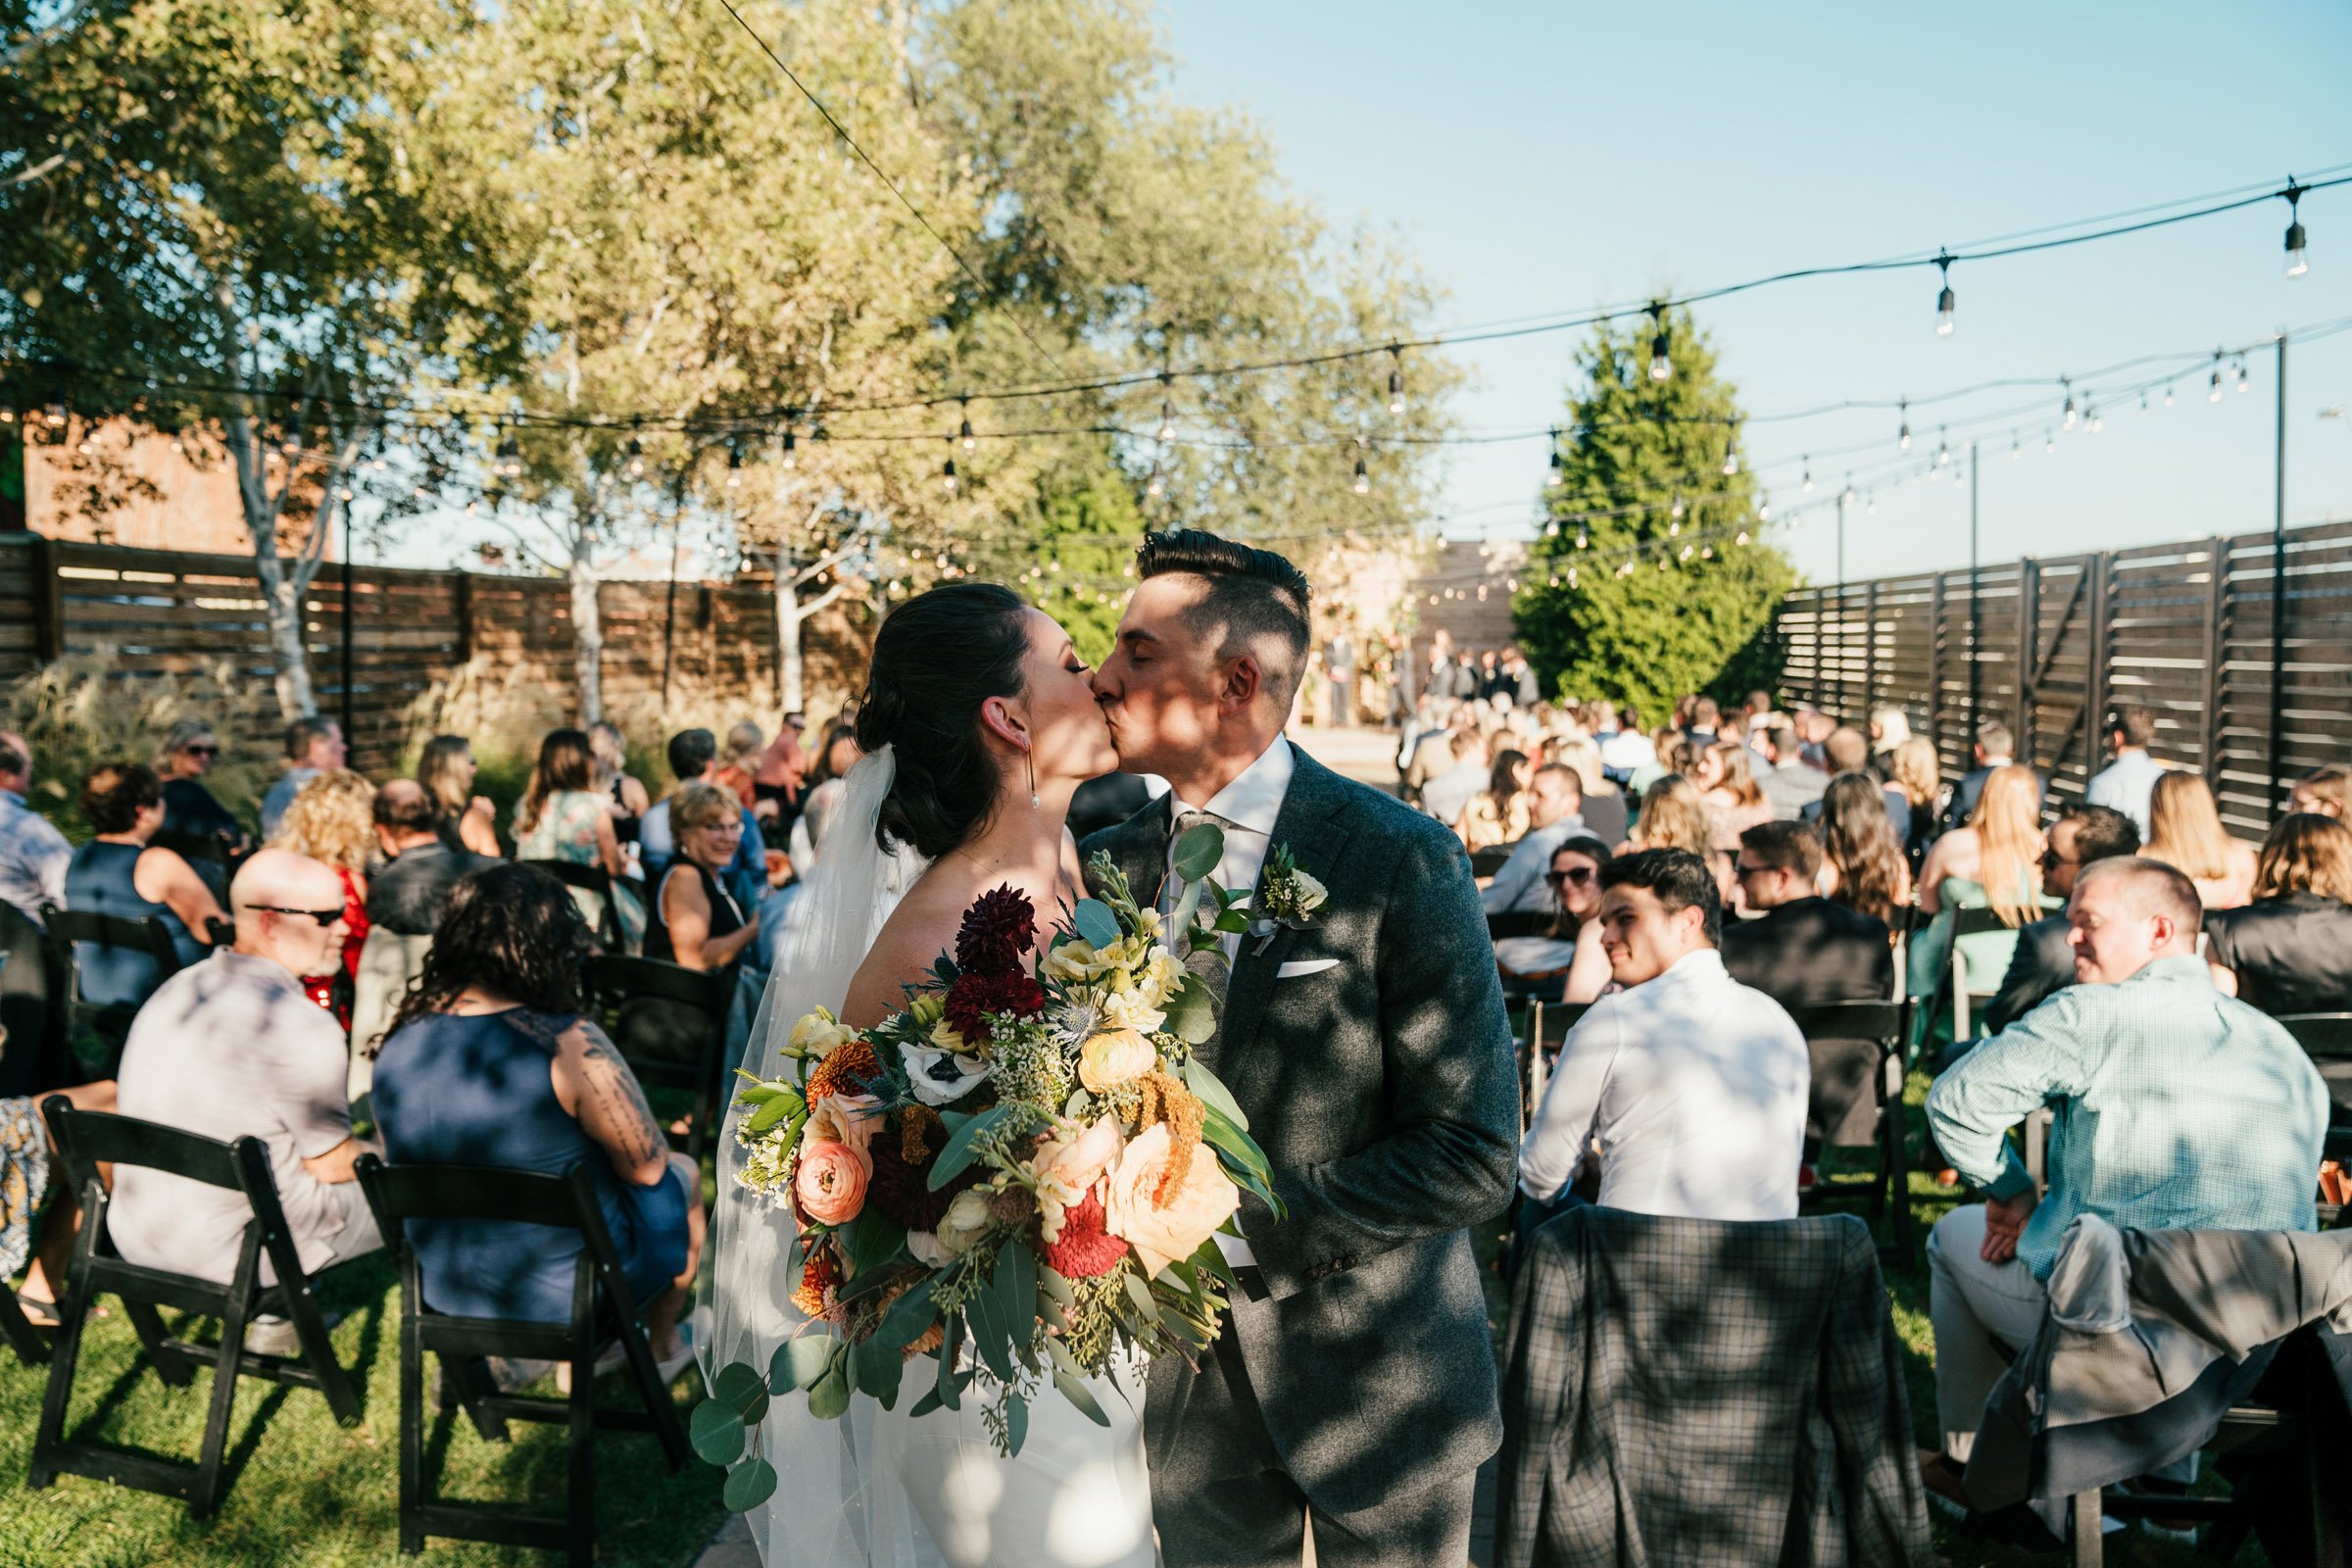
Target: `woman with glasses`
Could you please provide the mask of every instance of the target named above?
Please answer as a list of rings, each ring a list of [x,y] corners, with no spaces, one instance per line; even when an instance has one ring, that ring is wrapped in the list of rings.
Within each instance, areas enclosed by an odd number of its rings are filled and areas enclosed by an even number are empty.
[[[718,786],[698,782],[683,786],[671,802],[671,818],[678,851],[652,896],[644,955],[698,971],[731,970],[759,935],[759,912],[746,913],[727,891],[721,875],[734,858],[743,830],[742,812],[734,795]]]
[[[221,843],[223,859],[240,856],[251,848],[251,840],[241,824],[223,808],[203,781],[218,761],[221,746],[212,726],[193,719],[176,722],[167,736],[156,764],[165,813],[161,831],[192,838],[215,839]],[[224,886],[216,890],[217,898],[225,891]]]

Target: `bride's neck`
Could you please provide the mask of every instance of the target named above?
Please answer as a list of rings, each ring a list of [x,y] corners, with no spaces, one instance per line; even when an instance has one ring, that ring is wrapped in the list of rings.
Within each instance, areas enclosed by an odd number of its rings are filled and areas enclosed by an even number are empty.
[[[986,875],[999,875],[1049,887],[1060,874],[1064,829],[1075,782],[1042,783],[1034,808],[1025,778],[1002,793],[986,826],[959,847],[958,852]]]

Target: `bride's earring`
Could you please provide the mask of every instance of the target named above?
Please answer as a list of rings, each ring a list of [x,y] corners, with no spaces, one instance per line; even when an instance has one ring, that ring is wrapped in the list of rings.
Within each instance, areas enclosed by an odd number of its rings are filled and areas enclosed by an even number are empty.
[[[1029,803],[1033,811],[1041,808],[1040,798],[1037,790],[1034,769],[1034,756],[1033,749],[1025,752],[1025,760],[1028,766],[1029,784],[1030,788]]]

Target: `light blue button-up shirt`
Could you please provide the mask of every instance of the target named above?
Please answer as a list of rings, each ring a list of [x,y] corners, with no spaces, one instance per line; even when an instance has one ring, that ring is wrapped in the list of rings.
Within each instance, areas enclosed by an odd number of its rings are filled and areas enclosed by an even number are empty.
[[[2149,836],[2153,787],[2166,770],[2144,748],[2130,748],[2120,753],[2114,762],[2088,780],[2085,803],[2117,809],[2132,818],[2144,840]]]
[[[2118,1227],[2308,1231],[2316,1229],[2315,1191],[2330,1104],[2326,1083],[2291,1035],[2272,1018],[2215,989],[2203,960],[2186,956],[2157,959],[2120,984],[2069,986],[1974,1050],[1934,1085],[1926,1106],[1935,1138],[1955,1168],[1973,1184],[2004,1200],[2031,1189],[2031,1178],[2004,1137],[2007,1130],[2046,1102],[2055,1112],[2048,1145],[2049,1188],[2019,1239],[2018,1257],[2038,1277],[2047,1278],[2070,1220],[2093,1212]]]
[[[14,791],[0,790],[0,900],[18,907],[38,925],[43,905],[65,906],[65,876],[73,850],[60,832],[45,816],[33,810]]]

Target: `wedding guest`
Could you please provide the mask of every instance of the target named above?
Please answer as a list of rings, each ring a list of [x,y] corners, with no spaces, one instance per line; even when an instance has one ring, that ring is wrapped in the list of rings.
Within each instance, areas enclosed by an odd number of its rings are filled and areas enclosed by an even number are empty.
[[[1870,753],[1874,766],[1882,778],[1891,777],[1891,753],[1911,736],[1906,715],[1900,708],[1886,706],[1873,709],[1869,716]]]
[[[787,822],[798,813],[810,760],[800,740],[807,722],[800,710],[785,713],[777,735],[762,754],[755,778],[756,813],[759,802],[770,803],[774,815]]]
[[[1914,996],[1936,997],[1950,971],[1956,950],[1963,959],[1970,992],[1987,993],[2012,964],[2021,929],[2044,910],[2040,871],[2041,839],[2036,820],[2037,782],[2030,770],[2013,764],[1990,774],[1970,825],[1941,836],[1928,853],[1919,878],[1919,908],[1931,921],[1917,933],[1907,953],[1909,989]],[[1957,935],[1957,910],[1991,908],[2003,929]],[[1956,1019],[1953,1011],[1939,1007],[1922,1024],[1924,1040],[1948,1041]]]
[[[2174,866],[2191,879],[2205,912],[2239,907],[2251,899],[2257,871],[2257,851],[2225,830],[2211,790],[2197,773],[2169,769],[2154,781],[2149,808],[2150,828],[2142,855]]]
[[[1937,831],[1948,832],[1966,825],[1973,816],[1984,784],[1994,769],[2014,764],[2014,738],[2010,727],[1997,720],[1986,720],[1979,724],[1971,751],[1975,765],[1958,780]],[[2036,774],[2036,809],[2042,803],[2043,788]]]
[[[1777,1002],[1730,977],[1720,953],[1721,904],[1715,877],[1699,855],[1669,848],[1613,858],[1601,871],[1600,938],[1616,980],[1627,989],[1596,1001],[1568,1036],[1521,1151],[1520,1187],[1532,1200],[1551,1200],[1567,1191],[1598,1146],[1600,1205],[1661,1215],[1726,1220],[1793,1219],[1809,1085],[1806,1047],[1796,1027]]]
[[[420,753],[416,778],[436,805],[436,835],[451,852],[498,858],[502,853],[494,823],[495,808],[490,799],[472,794],[478,767],[468,741],[460,735],[439,735],[428,741]]]
[[[43,906],[66,905],[66,876],[74,852],[62,833],[43,815],[31,809],[25,801],[32,773],[32,753],[22,735],[0,730],[0,898],[38,926]]]
[[[1723,856],[1736,856],[1741,834],[1749,827],[1772,818],[1773,810],[1755,778],[1748,750],[1743,741],[1727,739],[1709,745],[1699,755],[1700,775],[1691,781],[1701,789],[1701,801],[1707,811],[1710,853]]]
[[[1902,847],[1887,819],[1880,787],[1866,773],[1844,772],[1833,779],[1821,800],[1818,825],[1824,852],[1823,877],[1825,895],[1835,902],[1895,928],[1912,902],[1910,876]]]
[[[645,943],[645,956],[697,971],[733,970],[745,950],[759,939],[759,913],[747,915],[718,878],[732,860],[744,828],[739,802],[721,787],[697,782],[684,787],[670,799],[672,824],[679,848],[653,895]]]
[[[1831,776],[1805,760],[1793,725],[1777,717],[1756,735],[1773,769],[1759,784],[1778,820],[1794,820],[1802,815],[1806,808],[1821,800]]]
[[[1624,841],[1631,822],[1624,791],[1605,774],[1597,745],[1588,736],[1569,736],[1550,744],[1548,762],[1567,767],[1577,778],[1581,800],[1577,810],[1589,831],[1608,845]]]
[[[1560,906],[1546,880],[1554,850],[1573,836],[1587,831],[1580,815],[1581,790],[1573,771],[1556,763],[1538,769],[1527,792],[1529,826],[1492,881],[1481,892],[1482,905],[1489,914],[1555,911]]]
[[[703,1234],[699,1175],[683,1155],[670,1152],[636,1079],[597,1025],[582,1016],[581,967],[591,946],[590,930],[564,887],[527,865],[499,865],[470,876],[454,890],[418,985],[402,1004],[373,1066],[373,1101],[389,1163],[516,1168],[551,1174],[585,1167],[657,1358],[669,1376],[682,1369],[689,1348],[677,1321],[699,1262]],[[577,1230],[498,1222],[419,1221],[406,1226],[427,1302],[442,1313],[557,1322],[570,1318],[575,1263],[584,1241]]]
[[[286,730],[285,745],[288,771],[267,791],[260,811],[261,838],[266,842],[274,838],[281,817],[302,785],[320,772],[344,767],[347,758],[347,744],[337,721],[315,713],[294,719]]]
[[[1902,795],[1908,810],[1908,828],[1904,838],[1906,852],[1916,864],[1936,832],[1936,809],[1941,790],[1940,765],[1933,745],[1923,737],[1914,735],[1899,743],[1888,755],[1890,783]]]
[[[733,860],[722,875],[730,893],[745,906],[755,906],[768,886],[765,858],[757,821],[747,808],[743,811],[744,831]],[[693,782],[715,783],[717,742],[710,730],[697,727],[673,733],[664,751],[678,788]],[[650,807],[641,819],[639,833],[643,874],[648,886],[657,885],[677,852],[670,816],[674,792]],[[845,757],[837,748],[839,737],[830,735],[819,755],[819,765],[827,777],[839,776],[830,770],[837,760],[844,774],[857,759],[854,736],[848,739],[849,755]]]
[[[1599,741],[1603,765],[1617,781],[1630,789],[1632,776],[1643,768],[1655,764],[1658,760],[1654,744],[1643,732],[1640,711],[1629,706],[1618,710],[1612,731]]]
[[[727,733],[717,765],[710,776],[710,782],[734,796],[747,810],[755,805],[754,776],[765,745],[764,735],[758,723],[743,721],[732,726]]]
[[[1695,749],[1710,749],[1716,744],[1721,723],[1720,706],[1711,698],[1701,695],[1694,695],[1686,700],[1688,706],[1683,727],[1685,738]]]
[[[559,728],[544,738],[538,761],[513,818],[517,861],[552,860],[602,867],[614,880],[613,895],[624,947],[633,948],[641,941],[645,915],[637,897],[619,880],[626,870],[608,805],[610,798],[593,789],[593,760],[587,735],[578,729]],[[603,900],[597,893],[574,889],[574,896],[593,926],[603,919]]]
[[[2262,851],[2250,904],[2206,916],[2207,956],[2218,988],[2271,1015],[2352,1010],[2352,827],[2317,812],[2291,812],[2276,823]]]
[[[1612,858],[1608,846],[1588,833],[1576,832],[1557,844],[1542,880],[1550,905],[1541,912],[1550,915],[1543,929],[1529,935],[1500,937],[1494,944],[1497,964],[1507,978],[1530,984],[1530,991],[1541,991],[1533,982],[1562,980],[1565,988],[1557,993],[1572,1004],[1592,1001],[1608,985],[1610,977],[1596,917],[1600,897],[1598,873]]]
[[[1488,784],[1490,769],[1487,741],[1475,727],[1456,729],[1449,741],[1453,764],[1449,770],[1429,781],[1422,793],[1423,811],[1458,833],[1464,812],[1472,799]]]
[[[167,979],[130,1026],[118,1079],[120,1111],[224,1142],[251,1135],[265,1146],[286,1222],[304,1268],[312,1273],[378,1249],[381,1239],[353,1172],[364,1146],[353,1137],[346,1094],[347,1043],[336,1023],[304,996],[299,976],[334,970],[345,934],[342,882],[330,867],[279,849],[264,848],[246,861],[231,884],[235,946]],[[118,1165],[108,1220],[113,1243],[124,1260],[224,1283],[232,1276],[251,1212],[243,1196],[147,1167]],[[262,1318],[247,1333],[246,1348],[274,1355],[294,1352],[291,1325]]]
[[[1454,737],[1476,728],[1476,713],[1465,706],[1456,706],[1442,725],[1427,732],[1417,741],[1404,762],[1401,783],[1403,798],[1426,808],[1424,794],[1429,783],[1451,770],[1454,765]]]
[[[82,783],[82,811],[96,835],[73,854],[65,872],[65,908],[163,923],[181,968],[194,964],[211,953],[212,923],[222,915],[211,889],[182,856],[149,843],[163,821],[160,784],[152,770],[140,763],[109,762],[93,768]],[[156,991],[160,979],[155,959],[140,951],[79,942],[74,955],[82,1001],[100,1004],[139,1006]]]
[[[2319,814],[2341,820],[2352,814],[2352,768],[2341,764],[2325,764],[2303,775],[2291,788],[2288,808],[2291,812]]]
[[[221,806],[203,781],[219,758],[220,746],[215,729],[201,720],[187,719],[175,722],[168,734],[156,763],[166,812],[163,831],[194,838],[218,840],[224,859],[243,854],[251,843],[241,824]]]
[[[315,1004],[331,1011],[347,1030],[350,1024],[352,991],[368,928],[367,863],[373,842],[374,789],[363,776],[343,768],[320,773],[304,784],[286,809],[270,845],[329,866],[344,886],[346,934],[337,970],[302,977],[303,988]]]
[[[60,1325],[57,1300],[64,1288],[78,1225],[80,1205],[56,1157],[38,1102],[53,1095],[63,1095],[79,1110],[109,1112],[117,1110],[116,1081],[110,1080],[53,1088],[37,1096],[0,1098],[0,1283],[24,1273],[15,1292],[18,1306],[36,1327],[55,1329]],[[0,1050],[7,1047],[8,1033],[0,1029]],[[55,1188],[45,1214],[40,1208]]]
[[[822,744],[817,750],[815,765],[808,776],[811,784],[827,779],[844,778],[863,754],[858,742],[854,715],[846,710],[825,728]]]
[[[1726,923],[1720,946],[1725,968],[1734,980],[1765,994],[1788,1010],[1848,1002],[1891,1001],[1896,995],[1891,936],[1886,922],[1821,897],[1817,886],[1823,858],[1819,835],[1810,824],[1776,820],[1751,826],[1740,837],[1736,872],[1743,906],[1760,917]],[[1869,1039],[1808,1041],[1810,1086],[1807,1130],[1808,1157],[1822,1143],[1869,1144],[1877,1131],[1872,1078],[1880,1067],[1880,1045]]]
[[[2031,922],[2019,932],[2011,961],[1996,994],[1983,1011],[1987,1031],[1998,1032],[2028,1013],[2055,992],[2073,983],[2076,972],[2068,917],[2063,910]],[[2063,808],[2045,836],[2045,847],[2039,859],[2044,895],[2055,899],[2069,899],[2082,868],[2104,859],[2137,855],[2139,835],[2128,817],[2109,808],[2075,803]]]
[[[1525,836],[1530,823],[1528,792],[1534,776],[1535,764],[1524,751],[1506,748],[1496,754],[1490,771],[1488,788],[1472,799],[1464,810],[1460,828],[1465,847],[1474,854],[1485,849],[1515,844]]]
[[[2255,1008],[2218,994],[2194,951],[2200,913],[2192,885],[2178,870],[2141,857],[2107,858],[2081,871],[2069,905],[2078,982],[1968,1054],[1936,1082],[1926,1104],[1934,1140],[1986,1202],[1954,1210],[1936,1224],[1928,1242],[1940,1453],[1922,1453],[1923,1481],[1942,1496],[1957,1497],[1986,1396],[2045,1319],[2046,1284],[2072,1220],[2090,1213],[2123,1230],[2210,1229],[2308,1232],[2315,1229],[2314,1189],[2328,1114],[2327,1087],[2292,1036]],[[2037,1200],[2035,1184],[2007,1141],[2007,1130],[2047,1103],[2056,1108],[2047,1152],[2048,1194]]]
[[[1872,773],[1873,763],[1868,742],[1851,727],[1839,726],[1829,731],[1820,748],[1831,778],[1847,773]],[[1911,826],[1911,803],[1897,787],[1883,783],[1874,772],[1874,782],[1880,782],[1882,808],[1897,845],[1908,845]],[[1818,802],[1799,810],[1800,819],[1814,821],[1820,817],[1821,808]]]
[[[2165,769],[2147,752],[2156,732],[2155,714],[2145,706],[2126,704],[2114,709],[2104,733],[2105,743],[2113,758],[2112,763],[2090,779],[2084,795],[2089,804],[2108,806],[2130,816],[2145,841],[2151,833],[2150,805],[2156,779]]]
[[[379,852],[388,863],[368,879],[365,910],[367,924],[406,936],[431,936],[437,929],[452,891],[462,878],[499,862],[464,850],[452,852],[437,833],[438,811],[422,786],[412,780],[393,779],[377,790],[370,814]]]
[[[650,808],[650,796],[644,783],[628,772],[625,738],[617,726],[609,721],[599,721],[588,728],[593,764],[592,789],[611,798],[610,810],[616,842],[623,847],[639,842],[641,818]]]

